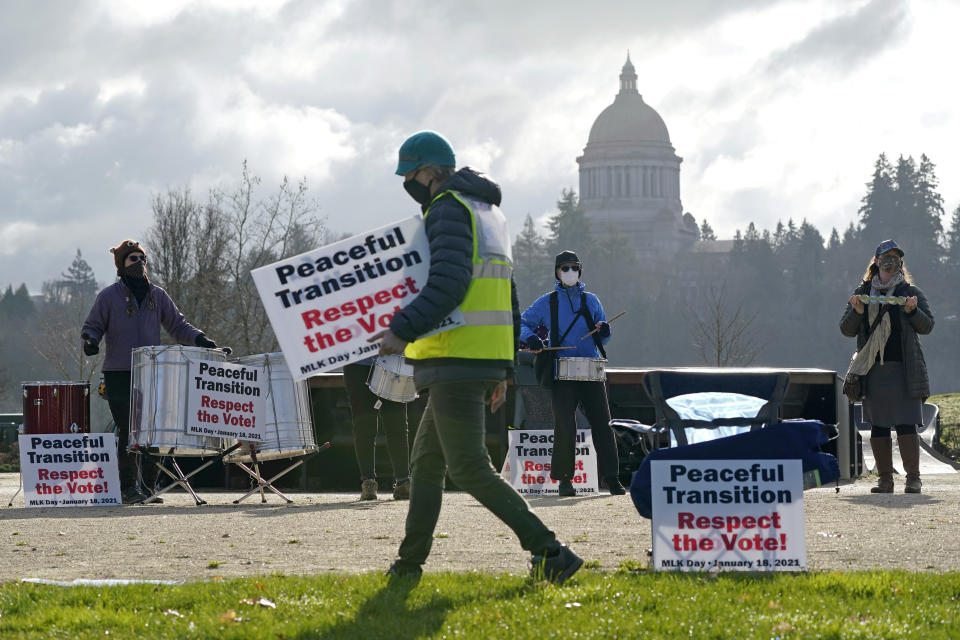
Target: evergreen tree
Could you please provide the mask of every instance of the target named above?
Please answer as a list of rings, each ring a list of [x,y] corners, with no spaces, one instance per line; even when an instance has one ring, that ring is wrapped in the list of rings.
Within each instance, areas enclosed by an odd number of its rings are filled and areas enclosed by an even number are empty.
[[[9,285],[0,301],[0,313],[11,319],[26,319],[35,313],[36,308],[24,283],[14,291],[12,285]]]
[[[960,275],[960,206],[958,206],[952,214],[950,225],[945,237],[946,243],[945,267],[953,274]],[[954,278],[953,282],[957,282]]]
[[[549,235],[547,244],[548,248],[548,255],[554,255],[564,250],[569,249],[584,255],[589,254],[592,247],[592,241],[588,222],[580,205],[578,195],[574,189],[563,189],[560,198],[557,202],[558,213],[550,218],[548,222]]]
[[[902,240],[898,240],[909,257],[907,261],[910,268],[924,283],[938,277],[942,254],[941,241],[943,234],[942,218],[943,210],[942,198],[936,191],[937,183],[934,164],[923,154],[920,166],[916,167],[911,157],[904,163],[913,171],[905,171],[904,184],[901,186],[898,163],[898,198],[903,218]]]
[[[97,293],[97,283],[93,270],[83,258],[79,248],[73,261],[66,272],[61,274],[61,279],[69,292],[70,298],[78,298],[82,300],[92,298]]]
[[[514,268],[513,273],[521,306],[525,307],[539,295],[549,290],[553,280],[550,273],[552,258],[548,254],[546,246],[546,240],[537,230],[531,215],[529,213],[525,219],[523,229],[514,243],[512,249]]]
[[[831,231],[830,237],[827,246],[827,250],[831,252],[837,250],[841,247],[841,242],[839,234],[835,226]]]
[[[704,219],[700,226],[699,231],[699,239],[705,241],[716,241],[717,239],[714,231],[707,221],[708,220]]]
[[[875,164],[873,175],[871,181],[867,183],[867,193],[864,197],[859,211],[860,219],[860,235],[874,246],[882,240],[890,237],[898,227],[898,219],[895,189],[892,175],[893,170],[885,155],[881,153]]]

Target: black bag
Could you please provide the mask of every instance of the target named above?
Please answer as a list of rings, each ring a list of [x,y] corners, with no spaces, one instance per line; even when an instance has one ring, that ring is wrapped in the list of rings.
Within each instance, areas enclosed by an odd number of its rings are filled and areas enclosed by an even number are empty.
[[[865,397],[865,377],[857,374],[847,373],[844,379],[842,387],[842,392],[852,404],[861,400]]]
[[[552,388],[554,381],[554,360],[556,351],[542,351],[534,355],[534,370],[537,382],[541,388],[548,389]]]
[[[541,388],[548,389],[552,388],[554,381],[554,362],[557,351],[542,351],[534,355],[534,370],[537,382]],[[558,344],[557,339],[556,327],[558,322],[558,295],[556,291],[552,291],[549,298],[551,327],[550,332],[551,345]]]

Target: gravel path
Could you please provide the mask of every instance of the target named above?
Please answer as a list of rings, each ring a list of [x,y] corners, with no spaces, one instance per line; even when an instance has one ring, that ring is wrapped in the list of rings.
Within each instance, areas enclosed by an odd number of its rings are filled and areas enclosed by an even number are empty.
[[[34,578],[68,581],[76,579],[147,579],[184,580],[252,575],[382,571],[393,561],[402,533],[407,504],[387,498],[376,502],[359,502],[355,493],[290,494],[295,503],[288,505],[268,493],[266,505],[255,495],[239,505],[232,504],[238,493],[202,493],[209,504],[197,507],[186,493],[167,493],[164,505],[94,508],[24,508],[21,494],[6,508],[17,487],[18,475],[0,473],[0,581]],[[901,569],[936,572],[960,570],[960,473],[924,477],[924,494],[870,495],[871,477],[841,485],[839,494],[831,487],[804,492],[808,569],[817,570]],[[628,495],[570,498],[536,497],[529,500],[538,515],[584,558],[602,571],[614,571],[623,563],[647,565],[646,551],[651,545],[650,522],[638,516]],[[485,571],[518,573],[526,570],[528,560],[511,531],[465,493],[447,493],[427,571]],[[902,491],[903,476],[897,477],[897,491]]]

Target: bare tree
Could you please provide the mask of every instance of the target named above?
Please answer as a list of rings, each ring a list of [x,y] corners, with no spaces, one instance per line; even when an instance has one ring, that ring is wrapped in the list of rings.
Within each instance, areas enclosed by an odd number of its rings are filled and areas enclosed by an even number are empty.
[[[91,307],[97,292],[97,285],[92,269],[78,250],[68,270],[57,279],[43,282],[42,289],[45,298],[37,310],[35,320],[24,328],[24,333],[27,340],[41,357],[66,380],[90,380],[102,360],[102,355],[89,359],[81,351],[80,329]]]
[[[756,334],[752,327],[757,313],[749,314],[744,310],[742,302],[732,303],[726,295],[725,285],[718,289],[710,289],[699,299],[697,308],[703,310],[694,313],[692,330],[694,343],[706,364],[719,367],[736,366],[747,366],[751,364],[762,347],[756,338]]]
[[[151,279],[166,289],[189,321],[219,342],[230,346],[239,354],[275,351],[278,345],[250,274],[251,270],[285,257],[320,246],[327,238],[324,220],[317,215],[318,204],[309,197],[305,180],[294,184],[284,177],[276,192],[268,196],[259,195],[261,180],[250,173],[244,161],[239,185],[231,189],[212,189],[205,204],[196,202],[187,188],[180,190],[171,189],[153,200],[154,224],[145,240],[151,263]]]

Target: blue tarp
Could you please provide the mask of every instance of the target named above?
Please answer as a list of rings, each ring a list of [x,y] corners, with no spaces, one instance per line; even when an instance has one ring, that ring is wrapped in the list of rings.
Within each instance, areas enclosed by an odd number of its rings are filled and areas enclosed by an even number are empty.
[[[805,479],[810,472],[817,472],[819,483],[805,482],[805,488],[809,485],[815,486],[835,481],[840,477],[838,462],[834,456],[819,450],[829,440],[835,427],[813,420],[789,420],[772,424],[763,429],[690,445],[658,450],[648,455],[633,476],[630,488],[631,497],[640,515],[646,518],[652,518],[651,474],[650,462],[659,460],[789,459],[801,459]]]

